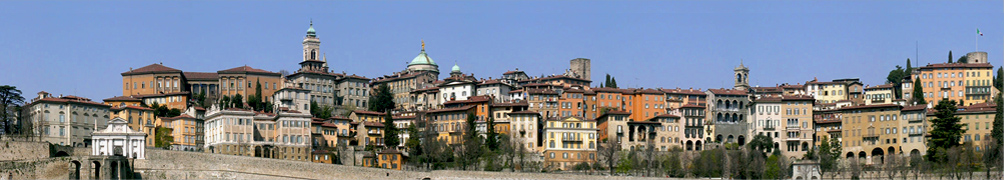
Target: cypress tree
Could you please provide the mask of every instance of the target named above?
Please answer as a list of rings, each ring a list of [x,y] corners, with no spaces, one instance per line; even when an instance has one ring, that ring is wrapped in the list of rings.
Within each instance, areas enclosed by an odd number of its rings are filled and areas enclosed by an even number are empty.
[[[400,144],[400,140],[398,136],[398,128],[394,125],[392,117],[392,113],[388,112],[385,114],[384,123],[383,121],[384,129],[384,142],[387,148],[395,148]]]
[[[924,96],[923,89],[923,85],[920,78],[916,78],[914,83],[913,86],[913,91],[912,96],[913,101],[917,104],[927,104],[927,103]]]

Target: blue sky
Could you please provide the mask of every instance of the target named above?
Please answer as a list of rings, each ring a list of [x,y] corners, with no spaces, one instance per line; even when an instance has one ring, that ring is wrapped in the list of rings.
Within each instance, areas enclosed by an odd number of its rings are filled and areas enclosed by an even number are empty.
[[[755,1],[589,1],[585,2],[571,1],[415,1],[365,2],[293,1],[271,2],[200,1],[22,2],[4,1],[0,9],[0,83],[18,86],[29,99],[42,90],[57,94],[73,94],[97,100],[121,95],[121,72],[155,63],[187,71],[210,72],[246,65],[271,71],[296,70],[301,59],[302,39],[311,19],[321,41],[321,51],[326,54],[332,71],[375,77],[402,70],[418,53],[423,39],[428,53],[446,72],[456,62],[465,73],[474,73],[478,78],[499,77],[505,71],[519,68],[532,76],[559,74],[568,68],[569,59],[592,58],[592,78],[597,86],[607,72],[615,77],[621,87],[668,88],[731,88],[732,69],[742,61],[749,67],[751,85],[770,86],[780,83],[803,83],[814,78],[822,80],[857,77],[869,85],[882,84],[889,70],[919,56],[920,64],[945,62],[949,50],[957,57],[976,50],[977,27],[985,34],[979,38],[979,50],[988,52],[991,63],[1000,67],[1004,46],[1004,4],[1000,1]]]

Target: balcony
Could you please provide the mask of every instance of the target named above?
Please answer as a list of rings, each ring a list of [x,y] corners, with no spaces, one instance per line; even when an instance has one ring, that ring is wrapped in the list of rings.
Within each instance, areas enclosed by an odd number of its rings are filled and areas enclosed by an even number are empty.
[[[908,136],[912,137],[917,136],[923,136],[924,134],[924,132],[918,131],[913,131],[915,132],[910,132],[909,131]]]
[[[775,129],[775,127],[774,126],[770,126],[768,127],[764,127],[763,130],[768,131],[774,131]]]
[[[562,141],[569,142],[581,142],[583,141],[582,137],[564,137],[563,136]]]
[[[874,133],[870,133],[862,136],[864,137],[862,138],[867,139],[871,138],[875,139],[878,139],[879,135],[879,134]]]

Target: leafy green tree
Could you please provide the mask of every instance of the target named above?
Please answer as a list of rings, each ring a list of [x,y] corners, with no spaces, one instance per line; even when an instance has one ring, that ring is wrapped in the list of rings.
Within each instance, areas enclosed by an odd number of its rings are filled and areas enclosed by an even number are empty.
[[[167,116],[165,117],[173,117],[180,116],[182,113],[183,112],[179,109],[175,108],[171,108],[165,115]]]
[[[920,78],[915,78],[915,82],[913,84],[913,90],[912,97],[913,101],[917,104],[927,104],[927,103],[924,96],[923,88],[923,84]]]
[[[311,101],[310,104],[310,110],[309,110],[312,116],[316,118],[320,118],[318,117],[321,113],[321,109],[315,101]]]
[[[959,123],[960,118],[955,116],[956,109],[956,102],[952,100],[942,99],[934,108],[936,112],[934,114],[936,118],[931,121],[933,129],[929,132],[930,136],[928,143],[929,148],[927,153],[929,161],[939,162],[943,162],[945,157],[938,157],[935,155],[940,148],[945,150],[960,145],[959,141],[963,134],[967,131],[961,128],[963,125]]]
[[[785,170],[784,166],[788,166],[785,162],[785,158],[781,155],[777,149],[772,155],[768,157],[765,163],[766,168],[764,174],[764,179],[782,179],[786,178],[785,175]]]
[[[828,172],[834,172],[838,171],[839,167],[839,161],[840,155],[842,151],[840,142],[835,139],[830,139],[824,136],[822,140],[818,149],[819,160],[820,166],[820,174],[821,176]]]
[[[888,75],[887,74],[887,79],[886,83],[891,83],[894,87],[893,89],[894,93],[893,93],[895,98],[901,98],[902,94],[901,89],[901,83],[904,77],[905,77],[909,74],[900,66],[898,65],[897,64],[896,69],[890,71]]]
[[[173,138],[172,134],[173,130],[172,128],[161,127],[157,127],[155,130],[155,147],[162,148],[166,148],[164,149],[170,148],[170,147],[173,142]]]
[[[226,108],[230,107],[231,103],[230,102],[231,97],[226,95],[223,95],[220,99],[218,103],[221,109],[222,108]]]
[[[4,128],[3,130],[4,134],[13,134],[15,129],[12,125],[16,119],[13,114],[13,110],[17,109],[24,104],[24,97],[22,97],[22,91],[16,88],[16,86],[4,85],[0,87],[0,120],[2,120]]]
[[[410,135],[405,144],[405,148],[406,147],[409,154],[409,155],[416,156],[420,156],[424,153],[422,153],[421,143],[421,135],[418,130],[416,124],[412,123],[407,127],[406,132]]]
[[[244,103],[243,99],[244,99],[242,95],[238,93],[239,94],[234,95],[232,99],[231,97],[231,101],[232,107],[237,108],[244,108]]]
[[[393,101],[393,95],[390,91],[388,86],[385,84],[381,84],[377,89],[375,93],[372,97],[370,101],[369,108],[370,111],[383,112],[388,112],[396,107]]]
[[[765,152],[773,148],[773,142],[772,137],[760,134],[753,137],[753,139],[746,145],[749,150],[756,151],[767,153]]]
[[[968,63],[968,57],[964,55],[962,56],[960,56],[956,62],[957,63]],[[949,63],[951,63],[950,61]]]
[[[396,148],[399,144],[400,146],[400,140],[398,134],[399,134],[398,129],[393,122],[392,113],[385,113],[385,116],[383,124],[384,126],[384,142],[387,148]]]

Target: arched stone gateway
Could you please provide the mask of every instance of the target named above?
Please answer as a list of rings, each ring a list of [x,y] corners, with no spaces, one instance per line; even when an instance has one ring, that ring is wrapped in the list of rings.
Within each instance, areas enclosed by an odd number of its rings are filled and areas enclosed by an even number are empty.
[[[91,167],[93,172],[93,175],[91,179],[102,179],[102,176],[100,176],[100,171],[101,165],[99,161],[93,161],[93,166]]]
[[[874,164],[884,164],[884,158],[883,158],[885,154],[881,148],[874,148],[871,153],[871,157],[873,165]]]
[[[852,158],[854,157],[854,153],[853,152],[849,152],[847,153],[845,158],[848,159]]]
[[[738,145],[741,146],[745,145],[745,137],[743,135],[739,135],[741,136],[738,136]]]
[[[71,162],[71,173],[69,176],[70,179],[80,179],[80,175],[81,165],[80,161],[74,160],[72,161]]]

